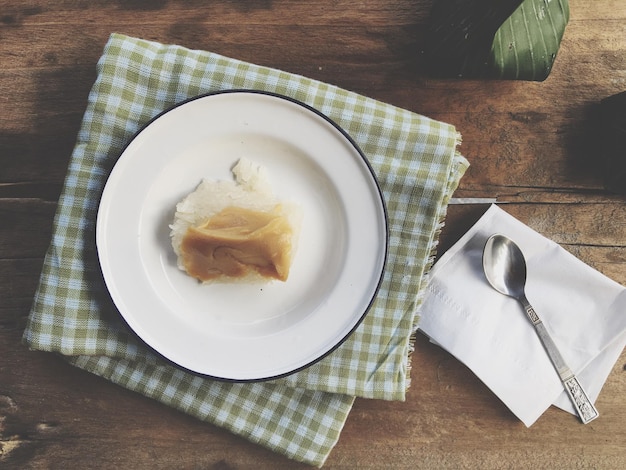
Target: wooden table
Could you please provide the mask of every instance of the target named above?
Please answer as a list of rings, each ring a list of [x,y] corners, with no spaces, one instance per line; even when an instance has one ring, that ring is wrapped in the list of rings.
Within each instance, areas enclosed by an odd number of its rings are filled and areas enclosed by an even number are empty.
[[[186,2],[182,1],[0,1],[0,367],[0,467],[41,469],[74,468],[212,468],[301,468],[297,463],[72,367],[53,355],[29,351],[20,341],[49,240],[55,208],[89,90],[95,77],[95,64],[110,33],[116,31],[148,39],[202,49],[312,77],[454,124],[463,135],[462,151],[472,165],[455,196],[466,198],[496,198],[504,209],[621,284],[626,284],[626,198],[607,193],[596,170],[597,152],[590,151],[592,136],[588,112],[600,99],[626,90],[626,3],[622,0],[570,0],[571,17],[552,75],[543,83],[428,79],[419,55],[431,1],[349,0],[310,2],[282,0]],[[573,416],[551,407],[529,430],[466,368],[448,354],[419,337],[413,357],[412,384],[406,403],[358,400],[325,468],[626,468],[626,353],[619,358],[598,400],[601,418],[584,427]],[[486,204],[452,205],[441,239],[441,253],[453,243],[486,211]]]

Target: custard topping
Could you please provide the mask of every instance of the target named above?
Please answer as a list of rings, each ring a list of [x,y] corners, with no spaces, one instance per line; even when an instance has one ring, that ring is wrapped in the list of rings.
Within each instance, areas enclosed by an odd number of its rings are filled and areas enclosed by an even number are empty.
[[[188,274],[202,281],[214,280],[222,276],[233,278],[243,278],[253,270],[264,278],[285,281],[288,276],[291,262],[293,230],[280,205],[276,205],[271,211],[264,212],[231,206],[224,209],[210,218],[204,223],[195,227],[189,227],[181,242],[181,254],[184,267]]]

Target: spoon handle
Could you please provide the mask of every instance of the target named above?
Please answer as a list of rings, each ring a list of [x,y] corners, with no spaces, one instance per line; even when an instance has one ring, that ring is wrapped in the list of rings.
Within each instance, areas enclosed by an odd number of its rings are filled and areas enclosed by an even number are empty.
[[[589,398],[576,376],[567,365],[543,323],[534,310],[526,298],[522,298],[521,301],[528,317],[534,326],[537,333],[549,357],[561,380],[567,393],[579,416],[583,424],[586,424],[599,416],[599,413]]]

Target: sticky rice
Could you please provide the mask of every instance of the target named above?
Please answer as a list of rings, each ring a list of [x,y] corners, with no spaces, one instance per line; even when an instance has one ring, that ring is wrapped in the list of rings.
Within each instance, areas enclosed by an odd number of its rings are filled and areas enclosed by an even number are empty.
[[[234,180],[215,180],[203,179],[194,191],[177,204],[173,223],[170,225],[172,246],[176,254],[178,267],[182,270],[204,282],[265,282],[275,279],[285,280],[294,254],[299,231],[301,215],[297,206],[292,203],[279,200],[273,192],[267,169],[247,159],[241,158],[232,170]],[[206,279],[197,275],[191,267],[189,247],[189,233],[196,232],[217,215],[232,209],[276,214],[284,219],[281,227],[289,227],[288,231],[279,235],[282,240],[280,248],[284,252],[275,254],[282,260],[282,266],[278,267],[280,275],[270,276],[253,261],[249,264],[242,263],[231,256],[233,252],[240,253],[240,248],[220,247],[213,253],[203,255],[202,266],[218,258],[215,253],[219,254],[223,260],[230,260],[237,269],[208,268],[212,273]],[[240,274],[232,274],[235,270]],[[236,255],[241,259],[246,257]]]

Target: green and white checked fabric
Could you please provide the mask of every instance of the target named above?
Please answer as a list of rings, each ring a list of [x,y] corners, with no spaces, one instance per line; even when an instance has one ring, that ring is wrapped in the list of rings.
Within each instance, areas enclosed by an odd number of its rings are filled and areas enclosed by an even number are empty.
[[[98,75],[90,96],[55,217],[53,234],[23,340],[33,349],[60,353],[76,366],[238,434],[296,460],[321,466],[337,441],[355,397],[403,400],[408,386],[412,335],[417,325],[416,314],[449,198],[467,167],[467,161],[456,151],[460,138],[454,127],[311,79],[201,51],[112,34],[98,63]],[[311,105],[342,126],[363,150],[377,175],[387,205],[390,229],[389,257],[380,291],[363,323],[343,345],[319,363],[287,377],[270,382],[247,384],[227,383],[200,377],[175,367],[150,350],[127,328],[109,297],[101,277],[95,246],[95,222],[100,196],[109,173],[125,145],[140,128],[161,111],[188,98],[212,91],[245,88],[279,93]]]

